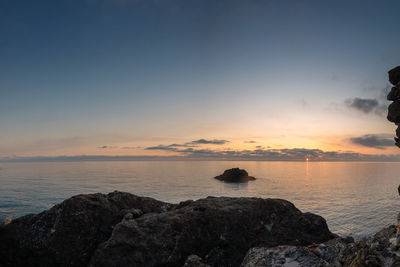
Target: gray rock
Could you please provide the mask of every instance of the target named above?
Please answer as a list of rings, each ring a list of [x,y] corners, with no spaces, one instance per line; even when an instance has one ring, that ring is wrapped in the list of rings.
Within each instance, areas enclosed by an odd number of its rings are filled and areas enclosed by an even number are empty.
[[[123,222],[116,225],[110,238],[99,246],[92,258],[90,266],[149,266],[182,266],[189,255],[195,254],[204,259],[204,263],[214,266],[239,266],[248,250],[252,247],[260,246],[271,247],[279,245],[306,245],[323,242],[335,237],[328,229],[326,222],[322,217],[313,214],[300,212],[294,205],[287,201],[278,199],[209,197],[201,200],[184,202],[166,212],[146,214],[134,220],[136,222],[128,224]]]
[[[371,242],[371,246],[374,250],[375,251],[381,255],[389,261],[395,256],[393,252],[395,248],[396,232],[397,230],[395,225],[391,225],[391,226],[385,228],[376,233],[372,238]]]
[[[215,177],[213,178],[226,182],[246,182],[251,181],[256,179],[257,178],[248,175],[247,171],[242,169],[237,168],[233,168],[231,169],[225,170],[223,174]]]
[[[351,243],[346,245],[340,252],[338,256],[338,260],[340,264],[344,267],[379,267],[386,266],[386,262],[383,256],[379,254],[364,242],[360,242],[356,243]]]
[[[203,263],[201,258],[199,256],[195,255],[190,255],[187,259],[183,267],[211,267],[210,265]]]
[[[250,249],[246,255],[242,263],[242,267],[269,266],[333,266],[341,266],[338,260],[338,256],[341,250],[354,240],[351,238],[342,238],[338,237],[321,244],[313,244],[307,247],[301,246],[280,246],[272,248],[261,247]]]
[[[314,266],[316,267],[329,266],[329,264],[321,258],[314,253],[311,249],[305,247],[291,246],[280,246],[272,248],[258,247],[250,249],[242,262],[241,267],[286,267],[290,266],[297,267],[307,267]]]

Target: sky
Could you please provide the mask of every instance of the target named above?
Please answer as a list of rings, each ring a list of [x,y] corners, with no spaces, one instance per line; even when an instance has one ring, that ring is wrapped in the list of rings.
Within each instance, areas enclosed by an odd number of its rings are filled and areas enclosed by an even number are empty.
[[[123,0],[39,1],[1,0],[0,5],[0,159],[70,157],[86,156],[94,158],[104,156],[132,157],[285,160],[339,160],[368,159],[399,160],[400,151],[394,145],[393,137],[396,126],[386,120],[388,102],[385,97],[390,87],[386,71],[400,64],[398,21],[399,1],[201,1]]]

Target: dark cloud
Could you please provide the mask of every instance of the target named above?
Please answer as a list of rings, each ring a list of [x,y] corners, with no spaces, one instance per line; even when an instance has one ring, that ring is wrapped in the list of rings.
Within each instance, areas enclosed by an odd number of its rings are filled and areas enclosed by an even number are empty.
[[[348,107],[356,109],[365,113],[369,113],[375,110],[379,105],[379,103],[377,99],[364,99],[356,97],[357,98],[347,99],[345,102],[345,103]]]
[[[349,107],[360,111],[366,113],[374,113],[378,115],[382,115],[386,114],[388,106],[387,95],[390,92],[391,86],[388,85],[380,87],[374,87],[374,86],[363,89],[369,93],[373,93],[376,97],[368,98],[362,98],[358,97],[352,98],[345,100],[345,104]]]
[[[255,141],[251,140],[249,141],[244,141],[244,143],[258,143]]]
[[[375,135],[369,134],[371,135],[366,135],[359,137],[350,138],[350,142],[354,144],[370,147],[378,149],[385,149],[386,147],[390,147],[394,145],[394,143],[393,139],[387,137],[382,135]]]
[[[97,148],[102,149],[109,149],[118,148],[115,146],[104,145],[102,146],[97,147]]]
[[[196,140],[188,143],[186,144],[207,144],[220,145],[225,144],[230,142],[226,140],[220,140],[216,139],[210,140],[202,139],[198,139],[200,140]]]
[[[170,145],[167,146],[163,145],[157,145],[159,146],[154,146],[145,148],[145,150],[160,150],[173,151],[178,152],[178,149],[177,148]]]
[[[196,140],[182,144],[178,144],[176,143],[168,145],[161,145],[144,148],[147,150],[164,150],[168,151],[185,152],[191,151],[191,149],[181,149],[184,148],[194,148],[204,144],[220,145],[225,144],[230,142],[226,140],[212,139],[214,140],[198,139],[200,140]]]

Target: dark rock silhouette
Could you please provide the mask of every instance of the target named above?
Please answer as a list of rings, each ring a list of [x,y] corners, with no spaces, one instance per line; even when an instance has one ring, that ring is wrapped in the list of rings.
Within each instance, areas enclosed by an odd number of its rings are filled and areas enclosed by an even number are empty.
[[[387,119],[391,122],[395,123],[396,125],[400,125],[400,66],[394,68],[388,72],[389,76],[389,80],[394,86],[389,93],[387,97],[388,101],[394,101],[393,103],[389,105]],[[394,138],[396,146],[400,147],[400,127],[398,127],[396,131],[396,133],[397,137]]]
[[[400,99],[400,90],[398,88],[394,87],[392,87],[392,88],[388,95],[387,96],[387,100],[391,101],[395,101]]]
[[[251,181],[256,179],[255,177],[249,176],[246,170],[237,168],[233,168],[231,169],[225,170],[223,174],[215,177],[213,178],[226,182],[246,182]]]
[[[389,76],[389,80],[393,85],[397,85],[400,81],[400,66],[398,66],[392,69],[388,72]]]
[[[21,217],[0,228],[0,266],[155,266],[183,266],[190,255],[196,255],[201,258],[203,263],[213,266],[239,266],[248,250],[255,246],[270,247],[280,245],[307,245],[326,241],[335,237],[328,229],[326,222],[322,217],[308,213],[303,213],[288,201],[277,199],[210,197],[194,201],[186,201],[177,205],[169,204],[149,198],[140,197],[127,193],[116,192],[105,195],[101,194],[79,195],[71,198],[40,214]],[[188,263],[195,261],[195,257],[190,257]]]

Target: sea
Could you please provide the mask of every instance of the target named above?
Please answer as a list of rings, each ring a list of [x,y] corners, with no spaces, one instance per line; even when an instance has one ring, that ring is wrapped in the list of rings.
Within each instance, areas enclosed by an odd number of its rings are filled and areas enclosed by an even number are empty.
[[[98,161],[84,162],[16,162],[0,163],[0,219],[3,220],[9,216],[16,218],[31,213],[38,213],[74,195],[100,192],[107,193],[116,190],[154,198],[164,201],[174,203],[190,199],[194,200],[210,196],[277,198],[289,200],[303,212],[310,212],[323,216],[326,220],[331,231],[343,236],[352,236],[357,239],[368,237],[386,226],[397,223],[397,215],[400,211],[400,197],[396,189],[400,183],[400,163],[396,162],[284,162],[242,161]],[[257,180],[247,183],[235,184],[225,183],[212,178],[233,167],[245,168],[251,176],[255,176]]]

